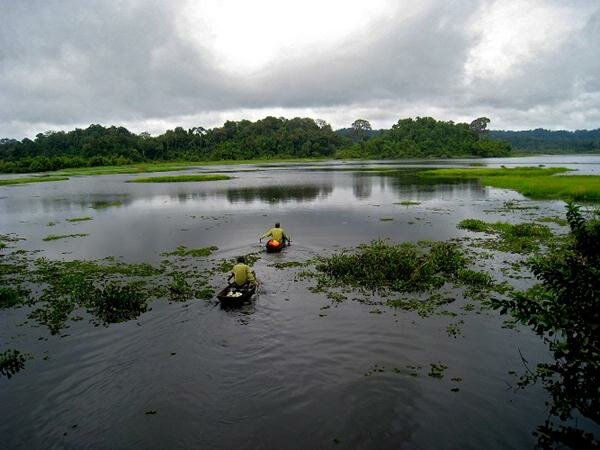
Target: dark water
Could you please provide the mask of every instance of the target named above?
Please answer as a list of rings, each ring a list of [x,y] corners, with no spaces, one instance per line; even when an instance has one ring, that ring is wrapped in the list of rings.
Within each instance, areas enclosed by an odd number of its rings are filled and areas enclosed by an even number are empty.
[[[416,184],[412,168],[426,164],[412,161],[401,177],[338,170],[357,166],[338,163],[327,164],[195,168],[191,171],[233,171],[234,180],[202,183],[154,184],[127,184],[134,175],[74,177],[65,182],[0,187],[0,234],[16,233],[27,239],[17,245],[53,259],[88,259],[121,255],[125,261],[159,262],[161,253],[182,245],[190,247],[217,246],[216,260],[259,250],[258,236],[278,220],[291,234],[295,244],[280,254],[263,256],[254,266],[263,286],[254,303],[239,310],[224,311],[213,301],[195,300],[184,303],[152,302],[152,310],[130,322],[95,328],[85,321],[72,323],[63,337],[51,336],[46,329],[23,323],[27,308],[0,310],[0,351],[12,347],[35,356],[13,379],[0,378],[0,447],[5,448],[375,448],[531,448],[536,442],[531,432],[546,419],[546,393],[538,386],[515,391],[515,378],[509,371],[524,372],[522,353],[532,365],[549,357],[539,338],[525,328],[507,329],[495,312],[465,314],[455,318],[435,316],[423,319],[414,313],[348,300],[335,306],[322,294],[310,293],[305,282],[294,282],[293,271],[273,269],[272,262],[297,261],[382,237],[394,242],[445,239],[469,235],[455,226],[464,217],[514,221],[564,214],[563,202],[531,202],[515,192],[484,187],[473,181],[454,184]],[[567,156],[488,161],[494,165],[553,164],[578,168],[587,173],[598,173],[600,158]],[[502,212],[503,202],[512,200],[541,209]],[[90,233],[87,237],[43,242],[44,235]],[[447,365],[442,380],[427,376],[431,363]],[[462,336],[451,337],[445,328],[460,319]],[[121,205],[103,209],[89,208],[96,201],[121,201]],[[91,222],[68,223],[65,218],[92,216]],[[410,206],[397,204],[407,200],[421,202]]]

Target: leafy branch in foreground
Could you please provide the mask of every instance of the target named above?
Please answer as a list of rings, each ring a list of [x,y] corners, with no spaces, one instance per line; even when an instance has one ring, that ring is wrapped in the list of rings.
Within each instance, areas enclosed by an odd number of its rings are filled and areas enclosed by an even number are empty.
[[[535,371],[521,377],[520,385],[524,386],[540,380],[551,395],[550,413],[562,420],[571,420],[576,412],[600,425],[600,221],[596,218],[585,219],[577,206],[569,202],[567,216],[571,230],[569,238],[560,245],[550,250],[548,254],[530,259],[527,264],[540,282],[529,290],[516,293],[507,299],[491,301],[502,313],[509,313],[518,321],[529,326],[545,340],[554,356],[554,362],[538,364]],[[557,440],[571,446],[596,446],[600,444],[593,436],[575,428],[561,425],[557,428],[549,421],[543,426],[538,428],[540,446],[550,446]]]

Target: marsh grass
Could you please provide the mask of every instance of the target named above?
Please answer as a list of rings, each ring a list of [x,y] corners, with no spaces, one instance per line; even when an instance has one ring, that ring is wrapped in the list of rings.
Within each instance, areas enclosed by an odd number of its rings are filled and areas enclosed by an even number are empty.
[[[0,186],[7,185],[13,185],[33,183],[44,182],[64,181],[70,179],[65,176],[36,176],[34,177],[28,177],[8,178],[0,179]]]
[[[97,201],[93,203],[90,207],[90,208],[95,209],[105,209],[105,208],[121,206],[124,204],[121,200],[115,200],[113,201]]]
[[[21,304],[23,300],[22,299],[21,294],[18,289],[16,289],[13,287],[0,286],[0,309],[11,308]]]
[[[218,247],[214,246],[205,247],[201,248],[187,248],[184,246],[179,246],[175,251],[162,253],[163,256],[172,256],[185,257],[189,256],[194,257],[206,257],[211,255],[214,251],[218,250]]]
[[[86,217],[79,217],[71,218],[67,218],[66,221],[74,223],[75,222],[79,222],[93,220],[92,217],[88,216],[84,216]]]
[[[476,219],[469,219],[461,220],[457,226],[460,229],[465,229],[476,232],[480,232],[497,235],[495,239],[490,239],[484,242],[484,247],[496,250],[513,253],[529,253],[538,250],[541,244],[550,240],[554,236],[548,226],[536,223],[528,223],[512,224],[505,222],[499,222],[491,223]]]
[[[122,322],[136,318],[141,314],[147,310],[148,294],[139,285],[133,284],[119,285],[114,283],[110,283],[101,288],[96,288],[90,296],[87,305],[91,312],[105,324]]]
[[[12,349],[8,349],[0,354],[0,375],[10,378],[25,367],[25,363],[30,357],[16,350]]]
[[[89,236],[89,233],[75,233],[77,234],[59,235],[49,235],[43,238],[43,241],[51,241],[63,239],[70,238],[84,237]]]
[[[137,178],[126,181],[132,183],[164,183],[187,182],[200,182],[224,180],[229,180],[233,178],[233,177],[227,175],[217,174],[197,174],[193,175],[179,175],[169,176],[149,177]]]
[[[414,201],[403,201],[399,202],[393,203],[398,205],[407,206],[420,205],[421,203],[422,202]]]
[[[545,216],[547,217],[543,217],[535,219],[537,222],[550,223],[554,223],[560,226],[567,226],[569,222],[565,219],[555,216]]]
[[[516,167],[512,169],[506,168],[476,168],[454,169],[436,169],[417,172],[420,177],[439,179],[479,179],[482,184],[494,187],[514,190],[528,197],[536,199],[557,199],[600,202],[600,176],[582,175],[556,176],[571,171],[565,168]]]

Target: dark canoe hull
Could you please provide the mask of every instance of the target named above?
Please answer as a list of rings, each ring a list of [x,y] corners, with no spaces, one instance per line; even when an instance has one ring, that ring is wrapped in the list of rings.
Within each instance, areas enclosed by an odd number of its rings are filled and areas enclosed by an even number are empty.
[[[217,295],[217,299],[223,304],[231,305],[240,304],[245,302],[249,300],[254,294],[256,290],[255,286],[245,289],[237,289],[235,290],[242,293],[242,295],[238,297],[232,297],[227,295],[230,291],[231,287],[229,286],[220,291]]]

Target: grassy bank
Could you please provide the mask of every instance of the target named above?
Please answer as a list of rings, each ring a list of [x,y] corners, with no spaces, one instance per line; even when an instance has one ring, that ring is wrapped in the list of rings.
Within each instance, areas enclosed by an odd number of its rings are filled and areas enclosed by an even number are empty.
[[[11,185],[33,183],[41,182],[45,182],[62,181],[70,179],[65,176],[38,176],[36,177],[24,177],[18,178],[0,179],[0,186],[5,185]]]
[[[133,183],[164,183],[187,182],[203,182],[208,181],[229,180],[234,177],[218,174],[197,174],[195,175],[184,175],[170,176],[148,177],[142,177],[127,181]]]
[[[556,176],[569,171],[569,169],[560,168],[518,167],[513,169],[503,168],[475,168],[453,169],[436,169],[419,172],[419,176],[432,179],[479,179],[482,184],[494,187],[514,190],[528,197],[535,199],[555,199],[600,202],[600,176],[582,175]]]

